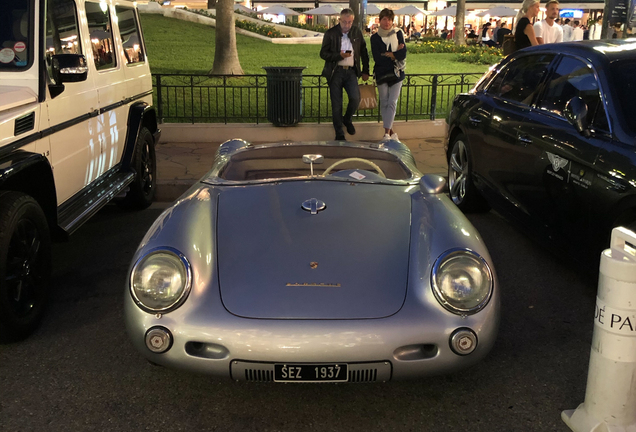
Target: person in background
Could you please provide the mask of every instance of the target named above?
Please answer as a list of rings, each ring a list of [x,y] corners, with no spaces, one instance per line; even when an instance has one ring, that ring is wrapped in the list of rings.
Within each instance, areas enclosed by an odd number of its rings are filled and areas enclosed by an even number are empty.
[[[413,29],[413,31],[412,36],[417,39],[419,39],[421,36],[421,32],[417,25],[414,24]]]
[[[500,27],[498,31],[497,32],[497,46],[501,47],[503,44],[505,40],[505,36],[509,34],[511,34],[511,30],[507,28],[507,24],[506,22],[502,22]]]
[[[440,37],[442,40],[446,40],[448,38],[448,34],[449,34],[448,30],[445,26],[441,33]]]
[[[566,18],[563,27],[563,41],[566,42],[572,41],[572,37],[573,29],[570,18]]]
[[[481,32],[481,42],[485,45],[491,47],[495,46],[495,43],[493,42],[491,37],[492,33],[490,28],[491,24],[492,23],[488,22],[484,24],[484,25]]]
[[[612,38],[616,38],[621,39],[623,38],[623,32],[621,23],[616,23],[613,28],[613,33]]]
[[[549,0],[546,4],[546,18],[543,20],[534,24],[534,30],[536,38],[539,44],[544,44],[562,42],[563,40],[563,28],[555,22],[559,15],[559,4],[558,0]]]
[[[580,22],[576,19],[573,23],[572,36],[571,40],[574,41],[578,41],[583,40],[584,36],[584,34],[583,29],[579,26]]]
[[[540,0],[524,0],[520,9],[516,16],[515,21],[516,23],[512,33],[515,35],[515,46],[517,50],[527,47],[538,45],[538,42],[535,35],[533,26],[531,25],[530,20],[535,19],[540,10]]]
[[[359,27],[353,26],[354,14],[351,9],[346,8],[341,11],[339,23],[328,30],[324,35],[320,52],[320,56],[325,62],[322,74],[327,80],[329,86],[332,106],[332,118],[336,140],[345,140],[343,124],[346,128],[348,133],[353,136],[356,132],[352,122],[352,116],[358,108],[360,101],[360,95],[358,85],[358,78],[362,77],[365,82],[369,77],[369,58],[365,41]],[[343,88],[347,93],[349,100],[345,115],[342,114],[343,102]],[[359,65],[362,60],[362,69]]]
[[[600,40],[601,38],[602,25],[603,21],[603,17],[599,16],[597,19],[596,23],[589,27],[589,40]]]
[[[375,18],[374,22],[371,27],[371,33],[374,34],[376,33],[379,27],[379,18]]]
[[[376,34],[371,37],[371,49],[375,64],[374,73],[377,85],[380,103],[380,108],[385,132],[382,141],[398,140],[398,136],[393,127],[397,104],[403,80],[405,76],[404,65],[407,52],[402,31],[393,27],[394,13],[391,9],[385,8],[380,13],[380,28]]]
[[[501,27],[501,20],[497,20],[495,23],[495,26],[493,30],[492,31],[492,41],[496,44],[494,45],[499,46],[497,35],[498,32]]]

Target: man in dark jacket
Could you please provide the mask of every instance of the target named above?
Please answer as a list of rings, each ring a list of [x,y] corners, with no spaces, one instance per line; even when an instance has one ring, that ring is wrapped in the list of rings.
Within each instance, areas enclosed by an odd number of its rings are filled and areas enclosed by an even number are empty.
[[[361,32],[357,27],[353,26],[354,14],[351,9],[343,9],[340,15],[339,24],[329,29],[324,35],[320,55],[325,62],[322,75],[326,77],[329,85],[331,98],[333,123],[337,140],[345,140],[343,124],[350,135],[354,135],[356,131],[351,120],[360,103],[360,95],[358,87],[358,78],[362,77],[365,82],[369,77],[369,58],[365,41]],[[344,117],[342,113],[343,95],[343,88],[347,93],[349,101]],[[359,66],[362,59],[362,68]]]

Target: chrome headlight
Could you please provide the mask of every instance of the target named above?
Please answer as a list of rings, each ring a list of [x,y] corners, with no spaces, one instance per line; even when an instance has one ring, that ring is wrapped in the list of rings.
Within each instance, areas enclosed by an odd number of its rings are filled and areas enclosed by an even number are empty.
[[[139,259],[133,267],[130,278],[130,290],[135,301],[140,308],[150,313],[164,313],[175,309],[186,299],[191,287],[191,267],[186,258],[179,252],[171,248],[159,248],[151,251]]]
[[[483,258],[470,250],[460,249],[454,249],[446,252],[439,257],[434,264],[431,278],[434,294],[441,305],[451,312],[461,315],[473,314],[482,309],[488,302],[491,296],[493,287],[493,275],[490,268]]]

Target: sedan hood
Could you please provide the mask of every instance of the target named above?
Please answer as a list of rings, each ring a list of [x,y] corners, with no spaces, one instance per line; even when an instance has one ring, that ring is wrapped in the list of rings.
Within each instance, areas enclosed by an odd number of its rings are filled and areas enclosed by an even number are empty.
[[[217,235],[220,291],[223,303],[228,311],[241,317],[281,319],[353,319],[386,317],[397,312],[404,302],[407,286],[410,228],[411,198],[405,186],[362,184],[343,182],[313,180],[228,188],[219,195]],[[324,202],[326,208],[314,214],[302,208],[303,203],[313,198]]]

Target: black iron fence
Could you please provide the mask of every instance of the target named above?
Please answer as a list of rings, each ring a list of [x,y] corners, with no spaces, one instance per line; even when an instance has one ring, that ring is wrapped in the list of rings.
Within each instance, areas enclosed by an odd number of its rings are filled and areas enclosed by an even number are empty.
[[[267,123],[267,75],[220,76],[173,74],[155,74],[153,77],[154,101],[161,122],[194,123]],[[456,74],[406,74],[397,108],[396,120],[434,119],[446,116],[456,94],[468,91],[482,75],[478,73],[460,73]],[[302,121],[316,123],[331,122],[331,106],[329,96],[329,89],[325,78],[319,75],[302,75],[301,109]],[[380,110],[376,109],[357,112],[357,119],[381,121]]]

